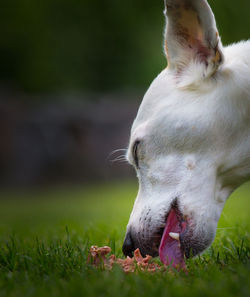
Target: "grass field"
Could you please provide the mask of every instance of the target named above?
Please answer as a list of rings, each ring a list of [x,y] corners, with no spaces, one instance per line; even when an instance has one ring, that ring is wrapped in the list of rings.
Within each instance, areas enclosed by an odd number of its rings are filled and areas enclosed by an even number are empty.
[[[115,296],[158,296],[249,296],[250,292],[249,234],[250,230],[250,184],[247,184],[234,193],[227,203],[218,226],[217,236],[212,246],[202,256],[188,261],[189,274],[181,273],[158,272],[154,274],[139,272],[135,274],[124,274],[118,266],[111,272],[96,269],[86,264],[88,249],[91,245],[110,245],[117,256],[122,256],[121,248],[129,215],[137,189],[136,184],[127,182],[114,184],[98,184],[86,186],[79,188],[52,189],[44,191],[1,191],[0,214],[0,296],[85,296],[90,297]]]

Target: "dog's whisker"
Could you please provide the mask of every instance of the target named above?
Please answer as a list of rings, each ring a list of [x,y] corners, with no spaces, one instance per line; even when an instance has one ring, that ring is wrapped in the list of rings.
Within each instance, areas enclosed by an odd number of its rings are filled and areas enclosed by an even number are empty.
[[[120,155],[122,156],[119,156],[112,160],[110,160],[112,163],[117,162],[127,162],[126,156],[124,155]]]
[[[117,149],[113,151],[109,154],[109,158],[110,157],[115,154],[121,152],[125,152],[128,150],[125,148],[123,149]]]
[[[113,151],[112,151],[107,158],[107,160],[111,161],[112,163],[117,162],[127,162],[126,154],[127,150],[128,149],[117,149]],[[119,152],[123,152],[123,154],[119,155],[113,159],[111,159],[112,156],[118,153],[121,153]]]
[[[115,160],[124,159],[127,157],[124,155],[119,155],[121,156],[117,156],[115,159]]]

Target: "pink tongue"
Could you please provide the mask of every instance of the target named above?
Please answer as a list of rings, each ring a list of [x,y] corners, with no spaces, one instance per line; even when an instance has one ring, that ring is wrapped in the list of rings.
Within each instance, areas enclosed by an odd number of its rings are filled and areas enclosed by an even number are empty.
[[[180,234],[182,232],[182,228],[177,216],[175,209],[171,209],[170,213],[169,213],[164,231],[161,241],[159,249],[159,255],[162,262],[166,265],[171,265],[174,267],[184,268],[185,267],[185,263],[183,254],[180,247],[180,242],[177,240],[170,237],[169,234],[171,232]]]

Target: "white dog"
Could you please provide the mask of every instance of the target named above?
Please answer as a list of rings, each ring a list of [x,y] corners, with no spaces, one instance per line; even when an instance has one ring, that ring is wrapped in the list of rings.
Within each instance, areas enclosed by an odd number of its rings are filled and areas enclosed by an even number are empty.
[[[214,16],[206,0],[165,0],[167,25],[166,30],[166,53],[168,65],[153,82],[144,98],[132,127],[130,143],[127,154],[128,161],[136,168],[139,181],[139,190],[127,228],[123,249],[124,255],[131,255],[135,248],[140,248],[142,254],[159,255],[163,263],[178,266],[184,266],[184,258],[196,255],[203,251],[212,243],[224,204],[231,193],[250,177],[250,41],[237,43],[227,47],[223,47],[217,30]]]

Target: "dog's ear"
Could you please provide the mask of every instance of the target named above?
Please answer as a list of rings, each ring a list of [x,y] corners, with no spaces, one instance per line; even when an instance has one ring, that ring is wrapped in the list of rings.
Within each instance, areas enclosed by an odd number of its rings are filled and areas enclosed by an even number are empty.
[[[190,64],[195,64],[202,67],[202,76],[205,77],[212,76],[217,70],[219,66],[223,61],[222,46],[216,26],[215,18],[211,9],[206,0],[165,0],[166,28],[166,53],[168,61],[168,67],[174,69],[180,75],[186,68],[190,67]]]

